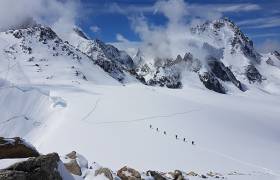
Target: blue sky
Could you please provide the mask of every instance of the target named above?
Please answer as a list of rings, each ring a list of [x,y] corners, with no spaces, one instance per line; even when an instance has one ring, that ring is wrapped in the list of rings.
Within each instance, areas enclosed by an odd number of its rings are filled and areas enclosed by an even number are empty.
[[[99,38],[106,42],[112,42],[117,41],[117,34],[120,34],[130,41],[139,41],[139,34],[136,33],[132,26],[131,17],[142,16],[146,18],[149,23],[158,26],[164,26],[168,20],[162,13],[155,13],[155,9],[154,5],[158,0],[81,0],[82,7],[81,10],[82,17],[78,24],[91,38]],[[246,33],[254,42],[257,46],[261,46],[265,43],[279,45],[280,39],[280,0],[218,0],[186,0],[184,1],[191,10],[192,18],[199,16],[204,13],[207,16],[209,12],[209,18],[215,18],[215,16],[227,16],[239,25],[242,31]]]

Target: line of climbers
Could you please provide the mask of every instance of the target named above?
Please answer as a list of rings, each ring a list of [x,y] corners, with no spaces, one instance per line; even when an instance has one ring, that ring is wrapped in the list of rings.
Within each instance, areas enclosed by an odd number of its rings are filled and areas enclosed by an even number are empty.
[[[179,138],[179,137],[176,133],[175,136],[176,140],[180,139]],[[183,141],[186,142],[187,142],[186,138],[184,136]],[[162,134],[167,135],[167,132],[165,131],[162,132],[164,133]],[[190,142],[192,143],[190,144],[195,145],[195,142],[193,141]],[[154,126],[150,125],[150,129],[153,129],[153,127]],[[159,132],[159,128],[156,128],[156,131]]]

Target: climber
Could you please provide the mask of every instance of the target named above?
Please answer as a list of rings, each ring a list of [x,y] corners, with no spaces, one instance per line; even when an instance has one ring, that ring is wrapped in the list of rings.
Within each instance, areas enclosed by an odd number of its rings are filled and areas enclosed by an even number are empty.
[[[183,141],[186,142],[186,138],[183,138]]]
[[[150,125],[150,129],[152,129],[152,125]]]
[[[178,139],[178,135],[175,135],[175,138]]]
[[[194,141],[190,142],[193,144],[191,145],[195,145]]]
[[[166,131],[164,131],[164,135],[166,135]]]
[[[156,131],[159,131],[158,127],[157,129],[156,127]]]

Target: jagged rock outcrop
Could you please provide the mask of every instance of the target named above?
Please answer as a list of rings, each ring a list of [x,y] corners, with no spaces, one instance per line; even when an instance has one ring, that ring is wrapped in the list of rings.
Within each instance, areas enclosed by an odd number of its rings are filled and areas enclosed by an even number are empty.
[[[261,83],[262,81],[262,76],[256,68],[256,67],[252,65],[248,65],[246,68],[246,72],[245,72],[248,79],[250,83],[254,83],[256,82]]]
[[[272,66],[274,66],[280,68],[280,53],[277,51],[276,51],[266,54],[263,55],[264,61],[268,64]]]
[[[53,153],[46,155],[42,155],[35,158],[29,158],[28,160],[16,163],[2,170],[0,170],[0,180],[15,180],[51,180],[62,180],[62,178],[58,170],[59,162],[60,160],[58,154],[54,153]]]
[[[40,155],[38,151],[32,146],[26,142],[22,139],[18,137],[10,138],[6,138],[0,137],[0,159],[17,158],[24,158],[33,157],[37,157]]]
[[[216,92],[224,94],[226,93],[226,90],[225,89],[213,73],[209,72],[205,72],[203,73],[199,73],[199,77],[201,81],[204,85],[207,88]]]
[[[117,176],[122,180],[141,180],[141,174],[139,172],[134,169],[130,168],[126,166],[124,166],[124,167],[119,170],[118,169]]]
[[[244,91],[244,87],[243,89],[241,82],[238,80],[236,78],[232,72],[228,67],[224,67],[226,66],[221,62],[216,60],[217,59],[213,59],[209,61],[208,62],[208,66],[209,66],[211,71],[215,76],[223,81],[229,81],[231,82],[238,88],[242,91]]]
[[[105,44],[105,43],[98,39],[94,39],[92,40],[87,37],[82,31],[82,30],[78,28],[74,28],[74,32],[72,33],[70,38],[69,40],[72,45],[92,59],[94,63],[98,65],[99,66],[112,77],[117,80],[121,82],[123,82],[126,78],[127,74],[129,74],[133,70],[135,66],[133,61],[131,57],[124,51],[119,50],[115,47],[109,44]]]

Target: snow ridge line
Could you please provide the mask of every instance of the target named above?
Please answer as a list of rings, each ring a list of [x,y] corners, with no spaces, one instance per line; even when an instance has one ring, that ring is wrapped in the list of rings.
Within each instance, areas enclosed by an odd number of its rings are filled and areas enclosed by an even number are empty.
[[[141,121],[146,121],[155,119],[160,118],[166,118],[175,116],[180,115],[188,114],[196,111],[200,111],[200,109],[195,109],[188,111],[184,112],[172,113],[173,114],[162,115],[158,115],[146,117],[135,119],[130,120],[116,121],[108,121],[92,123],[93,124],[99,125],[106,124],[111,124],[128,123],[133,123]]]

